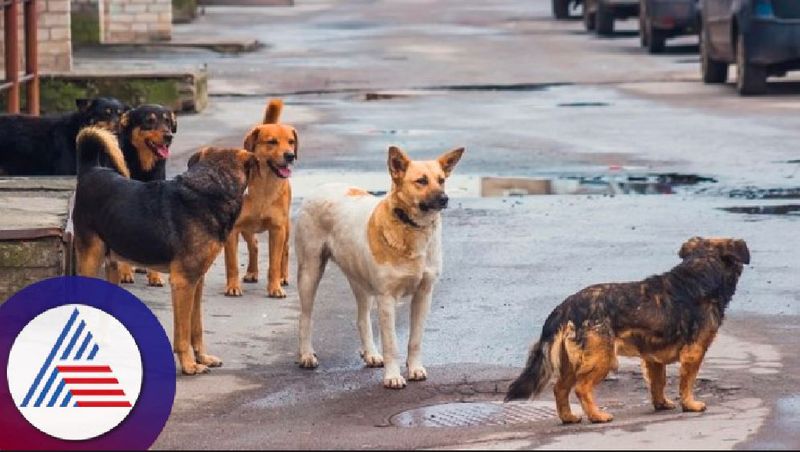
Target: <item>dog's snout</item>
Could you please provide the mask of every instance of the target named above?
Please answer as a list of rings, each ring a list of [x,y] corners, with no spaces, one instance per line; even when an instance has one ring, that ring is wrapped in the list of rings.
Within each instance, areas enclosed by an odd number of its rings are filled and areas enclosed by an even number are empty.
[[[284,160],[288,163],[292,163],[296,158],[296,154],[292,152],[287,152],[283,154]]]
[[[165,144],[169,146],[170,145],[171,145],[173,138],[173,134],[170,132],[166,132],[168,133],[164,133],[163,138]]]
[[[437,202],[439,208],[445,208],[448,206],[449,198],[446,193],[442,193],[438,198]]]

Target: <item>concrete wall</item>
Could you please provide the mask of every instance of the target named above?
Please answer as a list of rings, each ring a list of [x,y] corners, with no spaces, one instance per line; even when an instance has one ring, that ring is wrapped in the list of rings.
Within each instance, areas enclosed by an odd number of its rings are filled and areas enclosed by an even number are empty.
[[[70,71],[72,67],[72,55],[70,5],[70,0],[38,0],[39,18],[38,23],[38,34],[39,44],[38,48],[39,69],[41,73]],[[22,7],[20,7],[20,29],[19,36],[21,61],[24,61],[24,36],[22,30],[23,19],[21,15]],[[4,38],[3,21],[0,19],[0,47],[4,48]],[[0,70],[5,71],[4,53],[0,51]],[[4,71],[0,77],[4,79]]]
[[[102,18],[101,25],[102,43],[142,43],[167,40],[171,39],[172,25],[172,0],[100,0],[100,11]]]

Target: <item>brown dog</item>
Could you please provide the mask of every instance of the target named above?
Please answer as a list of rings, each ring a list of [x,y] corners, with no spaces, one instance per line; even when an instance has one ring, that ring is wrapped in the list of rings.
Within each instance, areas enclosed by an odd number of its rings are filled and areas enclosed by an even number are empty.
[[[550,314],[545,323],[539,341],[533,346],[522,374],[511,385],[505,400],[524,399],[541,392],[554,374],[556,380],[554,390],[558,414],[563,423],[578,423],[582,419],[571,412],[568,398],[573,386],[585,413],[591,422],[607,422],[613,419],[612,415],[599,409],[594,401],[593,388],[617,367],[617,355],[640,357],[655,410],[673,409],[676,405],[665,396],[666,364],[680,362],[680,397],[683,410],[696,412],[705,410],[705,404],[694,399],[693,386],[704,356],[722,323],[725,311],[733,296],[744,265],[750,263],[750,253],[744,240],[694,237],[682,245],[678,255],[683,261],[668,272],[638,282],[603,284],[588,287],[569,297]]]
[[[171,180],[143,182],[130,179],[115,138],[111,133],[95,128],[87,128],[76,139],[80,159],[73,217],[79,275],[96,277],[103,260],[110,254],[112,262],[106,269],[108,280],[116,282],[119,278],[116,262],[125,260],[170,274],[174,320],[174,349],[178,356],[183,373],[190,375],[207,372],[209,367],[222,366],[222,360],[206,352],[203,338],[202,299],[205,273],[218,255],[240,212],[247,181],[259,174],[258,164],[252,153],[242,149],[204,149],[190,158],[188,171]],[[114,163],[115,170],[98,166],[98,155],[108,155]]]
[[[255,154],[260,166],[263,170],[260,176],[250,181],[241,213],[232,232],[225,243],[225,261],[227,281],[225,296],[241,296],[242,292],[239,280],[238,263],[238,237],[240,233],[247,244],[248,254],[248,266],[243,281],[247,283],[254,283],[258,281],[258,247],[256,234],[269,230],[269,262],[267,292],[269,297],[283,299],[286,295],[282,287],[288,284],[288,263],[290,224],[291,187],[288,179],[291,175],[290,165],[297,159],[298,139],[296,131],[293,127],[278,123],[283,103],[279,100],[272,100],[267,107],[263,123],[250,131],[244,140],[244,148]]]

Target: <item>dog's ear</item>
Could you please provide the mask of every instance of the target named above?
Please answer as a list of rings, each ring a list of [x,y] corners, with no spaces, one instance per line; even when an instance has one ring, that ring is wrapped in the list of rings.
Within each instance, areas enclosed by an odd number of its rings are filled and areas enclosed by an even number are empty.
[[[129,126],[130,122],[130,110],[124,112],[120,118],[119,123],[119,125],[121,129],[125,129]]]
[[[680,249],[678,254],[681,259],[684,259],[691,254],[703,243],[703,238],[696,236],[690,239],[683,244]]]
[[[442,154],[437,160],[445,174],[448,178],[452,171],[460,160],[465,149],[461,147]]]
[[[402,150],[395,146],[390,146],[388,154],[388,166],[391,177],[394,181],[402,180],[411,161],[407,155]]]
[[[208,148],[203,148],[191,156],[187,163],[187,168],[191,168],[193,166],[202,159],[206,152]]]
[[[246,137],[244,141],[244,149],[254,153],[259,134],[259,129],[256,127],[251,130]]]
[[[261,178],[261,173],[260,164],[258,159],[256,155],[251,153],[249,158],[246,164],[247,176],[248,181],[255,176]]]
[[[732,260],[738,263],[745,264],[750,264],[750,253],[746,243],[744,240],[739,239],[737,240],[731,240],[726,243],[723,252],[723,258]]]
[[[93,100],[84,98],[80,98],[75,101],[78,111],[82,112],[86,112],[89,108]]]
[[[177,131],[177,118],[175,113],[174,112],[170,112],[171,127],[171,131],[174,135]]]
[[[299,159],[299,140],[297,132],[295,128],[291,128],[294,139],[294,149],[295,159]]]

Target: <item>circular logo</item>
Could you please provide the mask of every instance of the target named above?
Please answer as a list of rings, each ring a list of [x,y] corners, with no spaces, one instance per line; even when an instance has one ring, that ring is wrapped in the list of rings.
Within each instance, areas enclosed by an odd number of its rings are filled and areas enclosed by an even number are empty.
[[[125,327],[112,316],[96,308],[84,305],[72,304],[51,309],[39,315],[24,327],[13,344],[9,357],[7,374],[10,392],[16,405],[26,419],[38,429],[53,437],[69,440],[82,440],[92,438],[107,432],[118,425],[130,412],[138,399],[142,380],[142,369],[140,353],[133,338]]]
[[[157,319],[143,303],[124,289],[101,280],[81,277],[64,277],[45,280],[27,287],[0,306],[0,362],[7,370],[0,374],[0,449],[148,449],[161,432],[171,410],[175,392],[175,364],[168,338]]]

